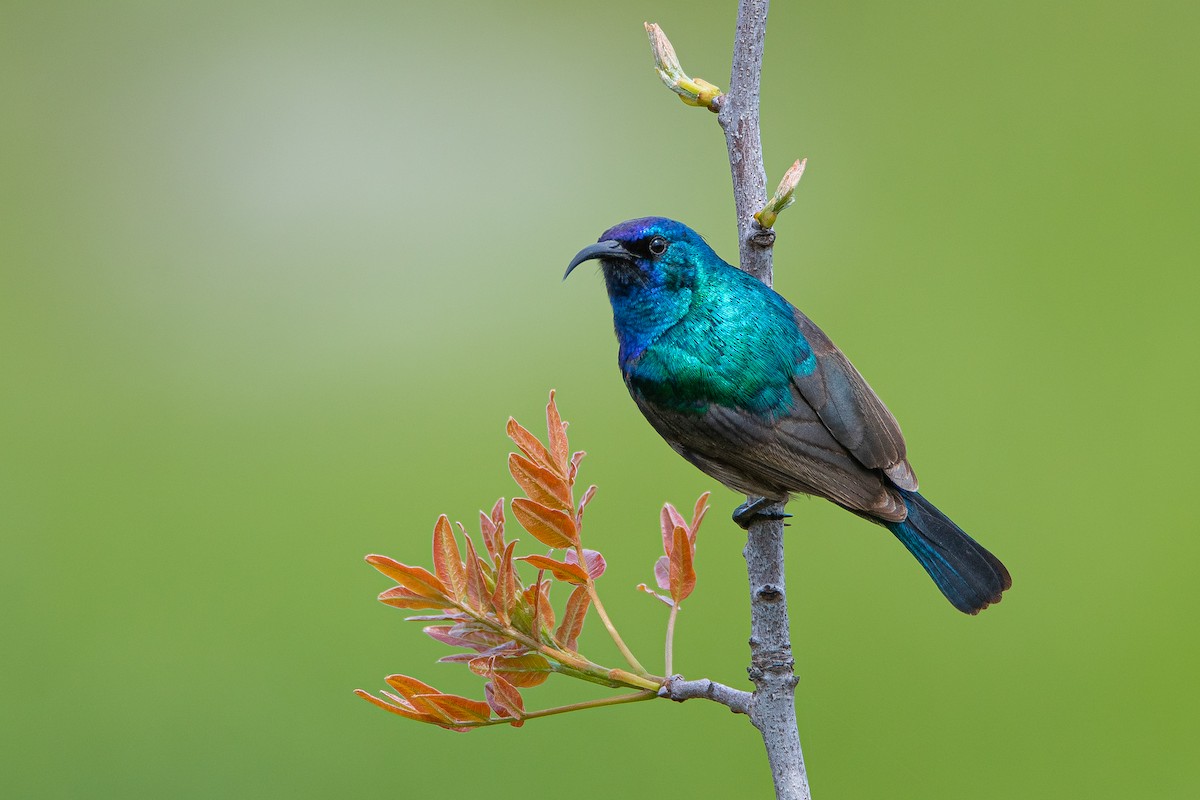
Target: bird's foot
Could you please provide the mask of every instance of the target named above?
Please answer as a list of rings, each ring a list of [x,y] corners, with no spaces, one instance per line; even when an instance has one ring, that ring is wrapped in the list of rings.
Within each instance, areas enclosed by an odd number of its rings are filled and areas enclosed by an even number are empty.
[[[745,502],[736,508],[732,516],[733,521],[742,528],[747,530],[754,521],[761,520],[771,520],[775,521],[789,518],[793,515],[780,511],[767,510],[781,501],[772,498],[760,497],[754,500]]]

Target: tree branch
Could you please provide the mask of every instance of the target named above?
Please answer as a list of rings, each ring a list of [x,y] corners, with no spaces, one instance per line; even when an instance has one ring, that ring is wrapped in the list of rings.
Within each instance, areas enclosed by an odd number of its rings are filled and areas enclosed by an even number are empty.
[[[706,699],[728,706],[733,713],[749,714],[752,703],[752,694],[706,679],[687,681],[680,675],[674,675],[667,679],[657,694],[661,697],[679,702],[691,699]]]
[[[749,706],[750,719],[763,736],[778,799],[809,800],[810,795],[797,726],[794,692],[796,686],[787,607],[782,521],[760,519],[750,526],[745,551],[751,597],[751,665],[748,672],[756,687]],[[770,286],[773,282],[772,250],[774,231],[762,228],[753,216],[766,203],[766,183],[759,122],[759,96],[769,0],[740,0],[729,90],[721,99],[718,119],[727,139],[739,235],[740,267]],[[783,513],[783,503],[768,510]]]

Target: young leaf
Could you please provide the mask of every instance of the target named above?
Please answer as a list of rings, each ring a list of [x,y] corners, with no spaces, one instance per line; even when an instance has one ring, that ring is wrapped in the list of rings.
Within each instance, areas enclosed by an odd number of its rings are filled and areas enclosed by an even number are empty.
[[[448,609],[456,607],[448,598],[431,598],[413,593],[404,586],[395,586],[379,594],[377,599],[383,603],[396,608],[407,609]]]
[[[584,567],[592,579],[596,580],[604,574],[606,567],[606,562],[602,554],[597,551],[584,548],[583,552],[585,559]],[[565,555],[565,562],[574,565],[579,565],[579,559],[576,550],[569,550]]]
[[[525,498],[517,498],[512,501],[512,510],[518,521],[530,534],[549,547],[559,549],[570,547],[578,543],[578,535],[574,520],[568,515]]]
[[[665,591],[670,591],[670,557],[666,555],[658,557],[654,567],[655,580],[658,587]]]
[[[436,576],[449,591],[451,598],[461,601],[465,597],[467,580],[465,571],[452,529],[446,516],[441,514],[436,523],[433,536],[433,559]]]
[[[480,627],[475,623],[461,623],[451,626],[436,625],[424,627],[424,632],[436,640],[450,646],[470,648],[478,653],[486,651],[511,642],[506,637],[499,633]]]
[[[520,727],[524,722],[524,703],[518,689],[502,677],[493,672],[491,679],[485,686],[485,694],[488,703],[498,716],[512,719],[511,724],[515,727]]]
[[[437,725],[441,725],[441,720],[433,715],[419,712],[407,702],[393,704],[374,696],[362,689],[357,689],[353,692],[361,698],[381,708],[401,716],[418,721]]]
[[[543,444],[526,429],[510,417],[506,428],[508,436],[531,461],[565,478],[565,471],[556,461]]]
[[[587,576],[582,568],[577,564],[565,563],[546,556],[538,555],[532,555],[516,559],[528,563],[538,569],[549,571],[557,580],[577,585],[587,583]],[[568,559],[574,551],[568,550],[567,553]]]
[[[468,537],[465,541],[467,552],[465,569],[467,574],[466,602],[472,608],[478,611],[485,612],[491,610],[490,598],[485,579],[472,541]]]
[[[578,505],[577,513],[577,517],[580,525],[582,525],[582,518],[587,506],[593,499],[597,489],[596,485],[593,484],[586,490]]]
[[[423,568],[408,566],[385,556],[375,554],[366,556],[366,561],[388,577],[416,594],[433,599],[443,598],[447,596],[446,588],[438,578]]]
[[[696,577],[693,567],[692,549],[686,528],[681,526],[675,528],[673,545],[670,560],[670,593],[675,602],[679,603],[691,594],[695,587]]]
[[[566,431],[566,425],[562,420],[555,402],[555,391],[551,390],[550,397],[546,410],[549,450],[557,465],[559,473],[565,476],[568,469],[568,461],[569,449]]]
[[[572,511],[572,500],[570,488],[564,479],[555,473],[539,466],[517,454],[511,453],[508,462],[510,474],[530,499],[548,506],[565,511]]]
[[[419,695],[412,698],[415,707],[426,705],[452,723],[476,723],[487,722],[491,716],[491,708],[487,703],[473,700],[458,695],[440,694]]]
[[[582,459],[586,456],[586,451],[578,451],[572,454],[567,476],[569,484],[574,485]]]
[[[492,599],[493,605],[502,623],[508,625],[511,619],[510,614],[515,607],[519,593],[519,587],[515,574],[513,562],[513,552],[516,542],[514,541],[508,545],[502,557],[497,571],[496,586]]]
[[[548,678],[552,670],[549,662],[541,655],[532,653],[512,658],[496,657],[479,657],[470,661],[468,665],[472,672],[483,677],[490,677],[493,673],[502,676],[516,687],[529,687],[541,684]]]
[[[585,586],[579,586],[571,594],[564,609],[562,621],[554,636],[562,646],[571,651],[577,651],[577,640],[581,632],[590,604],[590,596]]]
[[[663,541],[664,553],[669,556],[672,551],[672,547],[674,531],[675,527],[682,527],[687,528],[687,523],[677,511],[671,503],[665,503],[660,515],[660,522]]]
[[[539,582],[527,588],[523,594],[524,601],[529,607],[534,609],[531,615],[538,624],[530,629],[537,639],[542,629],[554,630],[555,618],[549,599],[551,582],[541,582],[539,573]]]
[[[691,524],[689,527],[690,538],[693,544],[701,523],[708,510],[708,502],[711,492],[704,492],[697,500],[694,507]]]

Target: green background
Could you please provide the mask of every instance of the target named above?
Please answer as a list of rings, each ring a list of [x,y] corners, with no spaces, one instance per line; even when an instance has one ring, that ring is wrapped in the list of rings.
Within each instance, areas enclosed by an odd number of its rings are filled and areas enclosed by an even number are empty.
[[[495,796],[767,797],[771,787],[756,731],[715,704],[636,704],[458,735],[386,715],[350,694],[398,671],[480,697],[480,682],[434,659],[446,652],[373,598],[390,584],[360,560],[373,551],[424,564],[436,514],[465,520],[515,489],[504,471],[509,413],[539,431],[547,389],[555,386],[575,444],[590,450],[582,480],[600,484],[587,533],[611,564],[601,584],[611,613],[648,665],[659,667],[664,609],[633,590],[658,555],[657,507],[717,489],[698,555],[699,590],[680,618],[676,664],[683,672],[745,686],[747,615],[740,532],[726,518],[739,499],[677,458],[643,422],[617,376],[609,310],[593,267],[559,282],[567,260],[615,221],[653,213],[685,219],[729,259],[736,253],[724,141],[711,115],[682,105],[657,84],[640,24],[661,22],[691,73],[727,86],[734,3],[460,4],[349,2],[6,3],[0,14],[0,597],[1,793],[9,797],[300,797]],[[1200,778],[1200,657],[1196,619],[1197,356],[1200,4],[1177,3],[776,3],[768,34],[762,113],[771,181],[797,156],[810,157],[797,202],[780,220],[776,286],[838,340],[902,422],[925,492],[1006,561],[1016,580],[1004,603],[974,619],[957,614],[888,534],[818,501],[796,500],[788,560],[802,738],[818,798],[1195,798]],[[527,693],[531,707],[588,699],[602,690],[563,681]],[[619,662],[593,619],[582,644],[598,661]]]

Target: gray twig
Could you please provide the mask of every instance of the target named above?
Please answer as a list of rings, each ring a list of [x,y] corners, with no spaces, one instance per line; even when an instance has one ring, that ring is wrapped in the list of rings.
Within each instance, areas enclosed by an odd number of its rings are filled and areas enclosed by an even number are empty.
[[[734,713],[749,714],[752,702],[752,694],[706,679],[687,681],[680,675],[672,675],[659,691],[659,696],[679,702],[691,699],[707,699],[727,706]]]

